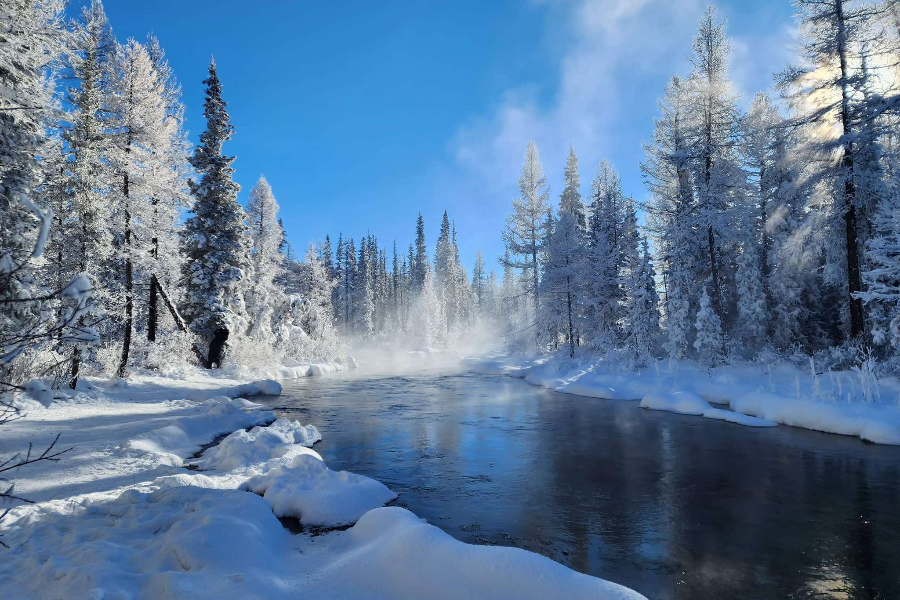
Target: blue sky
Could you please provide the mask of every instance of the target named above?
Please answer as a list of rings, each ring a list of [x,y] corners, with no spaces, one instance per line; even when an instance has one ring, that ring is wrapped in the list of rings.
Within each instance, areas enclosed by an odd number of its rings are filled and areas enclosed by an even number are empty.
[[[562,188],[562,170],[570,141],[580,159],[582,191],[585,195],[600,159],[608,158],[619,171],[626,193],[642,199],[646,192],[640,177],[641,143],[651,136],[657,101],[670,75],[687,72],[692,35],[707,2],[691,0],[397,1],[370,2],[240,1],[107,0],[105,7],[117,38],[143,39],[149,30],[158,36],[183,87],[190,134],[195,141],[204,127],[202,116],[203,80],[211,53],[215,55],[236,134],[225,150],[234,156],[242,203],[259,174],[264,174],[273,186],[292,245],[301,256],[310,242],[340,233],[357,238],[371,230],[386,245],[396,240],[402,251],[412,239],[417,211],[424,213],[429,247],[433,246],[444,208],[456,219],[463,261],[470,269],[476,250],[481,249],[491,267],[502,248],[499,234],[509,209],[528,139],[536,139],[555,203]],[[719,2],[720,13],[728,19],[734,50],[732,75],[745,103],[758,89],[770,89],[772,73],[783,68],[792,57],[794,24],[789,0]]]

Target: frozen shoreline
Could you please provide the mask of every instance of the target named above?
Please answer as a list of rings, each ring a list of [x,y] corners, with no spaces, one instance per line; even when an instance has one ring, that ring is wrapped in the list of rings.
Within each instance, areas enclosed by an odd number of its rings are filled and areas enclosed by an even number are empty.
[[[788,365],[766,366],[755,364],[731,365],[708,370],[690,361],[657,361],[634,372],[622,372],[613,364],[604,364],[599,357],[570,359],[566,356],[501,355],[483,359],[466,359],[466,364],[475,372],[524,378],[526,382],[562,393],[604,399],[641,401],[641,407],[653,410],[665,410],[727,421],[746,426],[769,426],[780,424],[836,434],[856,436],[865,441],[879,444],[900,445],[900,381],[895,377],[883,378],[877,382],[865,380],[859,373],[844,371],[813,375]],[[863,395],[866,385],[874,401],[866,401]],[[709,404],[728,405],[730,410],[715,408]]]
[[[33,404],[25,418],[5,426],[0,442],[0,455],[9,456],[32,442],[39,448],[61,432],[60,445],[74,449],[57,463],[37,463],[15,474],[18,493],[37,503],[14,507],[0,527],[1,539],[10,546],[0,571],[9,598],[136,597],[298,598],[314,594],[330,598],[544,598],[548,597],[634,599],[643,597],[626,588],[576,572],[539,555],[515,548],[471,546],[455,539],[400,507],[380,508],[397,496],[378,481],[353,473],[331,471],[312,447],[323,435],[313,426],[279,418],[260,404],[228,396],[280,393],[280,385],[272,380],[246,384],[221,376],[211,377],[199,372],[180,380],[144,375],[113,385],[98,380],[46,409]],[[290,534],[277,519],[282,516],[296,517],[306,529],[333,530],[320,536]],[[315,369],[292,364],[278,373],[315,375]],[[233,432],[192,460],[186,460],[208,443],[227,432]]]

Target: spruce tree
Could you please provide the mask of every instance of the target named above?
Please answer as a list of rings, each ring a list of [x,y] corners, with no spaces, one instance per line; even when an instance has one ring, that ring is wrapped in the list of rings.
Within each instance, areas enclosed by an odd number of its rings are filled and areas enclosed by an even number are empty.
[[[233,180],[232,157],[223,154],[223,144],[231,138],[233,130],[222,93],[214,58],[209,65],[209,77],[202,82],[207,86],[203,112],[208,125],[190,162],[199,176],[199,180],[190,180],[189,185],[195,200],[191,217],[185,222],[182,249],[185,259],[183,274],[185,281],[184,315],[196,335],[210,340],[216,331],[243,332],[246,328],[244,297],[246,275],[250,266],[250,244],[246,229],[244,212],[237,201],[238,185]]]

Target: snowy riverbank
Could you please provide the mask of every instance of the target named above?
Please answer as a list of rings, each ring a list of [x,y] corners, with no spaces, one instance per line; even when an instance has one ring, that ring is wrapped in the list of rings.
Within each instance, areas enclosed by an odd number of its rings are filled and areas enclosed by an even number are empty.
[[[198,373],[179,380],[143,375],[113,386],[99,380],[45,408],[29,405],[26,417],[5,426],[0,442],[0,456],[8,456],[32,443],[40,450],[60,432],[60,447],[73,447],[59,462],[41,462],[14,473],[17,493],[36,502],[14,507],[2,523],[2,541],[10,546],[0,566],[4,597],[19,599],[111,597],[158,598],[460,598],[642,598],[631,590],[575,572],[542,556],[519,549],[466,545],[399,507],[384,507],[397,496],[383,484],[362,475],[329,470],[312,446],[329,432],[280,418],[253,401],[228,396],[280,392],[274,380],[247,384],[231,379]],[[277,519],[291,516],[308,531],[328,533],[291,535]],[[223,434],[229,434],[216,445],[200,450]]]
[[[643,408],[676,412],[751,426],[769,426],[780,424],[837,434],[856,436],[872,443],[900,445],[900,381],[895,377],[876,379],[861,371],[838,371],[813,374],[812,369],[804,371],[787,364],[773,365],[752,364],[732,365],[707,369],[689,361],[658,361],[630,372],[622,372],[618,364],[608,364],[596,357],[570,358],[560,355],[543,356],[502,355],[483,359],[466,359],[466,364],[477,372],[524,378],[527,382],[549,388],[561,393],[607,399],[640,400]],[[730,410],[715,408],[710,404],[727,405]]]

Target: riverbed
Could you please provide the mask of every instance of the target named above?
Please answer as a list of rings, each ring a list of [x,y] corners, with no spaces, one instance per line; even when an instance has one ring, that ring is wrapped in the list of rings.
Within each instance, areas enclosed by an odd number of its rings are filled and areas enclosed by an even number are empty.
[[[281,396],[266,401],[281,415],[317,426],[325,439],[315,446],[331,469],[352,471],[378,479],[400,495],[398,503],[465,542],[519,547],[543,554],[574,569],[622,584],[655,599],[900,598],[900,574],[895,561],[900,552],[900,448],[867,444],[856,439],[788,427],[752,428],[719,421],[641,409],[636,401],[613,401],[558,394],[514,378],[438,370],[396,375],[370,373],[363,369],[287,382]]]

